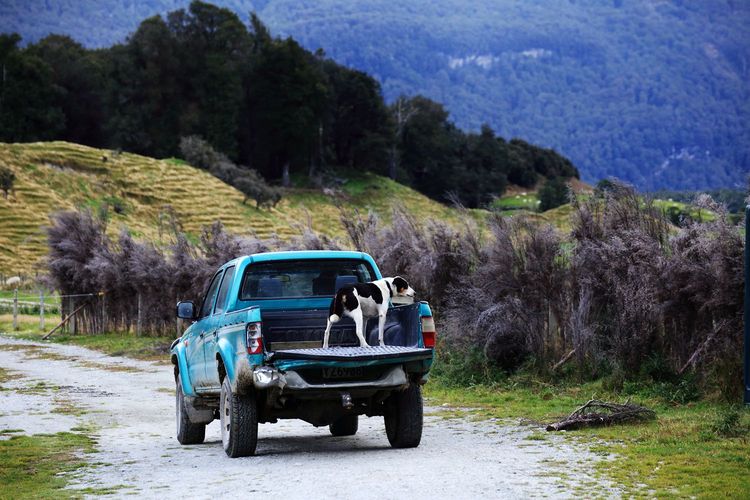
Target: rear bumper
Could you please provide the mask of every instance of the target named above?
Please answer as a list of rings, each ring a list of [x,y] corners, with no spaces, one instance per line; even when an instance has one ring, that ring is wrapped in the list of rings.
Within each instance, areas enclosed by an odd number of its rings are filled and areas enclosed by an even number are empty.
[[[287,371],[283,373],[275,368],[264,366],[256,368],[253,373],[253,384],[257,390],[275,388],[285,391],[329,391],[364,389],[389,389],[401,387],[407,385],[409,380],[404,368],[400,365],[395,365],[376,380],[366,381],[352,381],[330,382],[317,384],[309,383],[294,371]]]

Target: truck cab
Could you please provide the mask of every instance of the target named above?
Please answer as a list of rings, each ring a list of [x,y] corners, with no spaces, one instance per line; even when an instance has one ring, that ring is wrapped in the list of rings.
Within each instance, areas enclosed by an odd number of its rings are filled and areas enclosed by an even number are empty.
[[[199,305],[189,301],[177,304],[177,316],[192,322],[182,336],[172,343],[171,354],[177,387],[176,394],[177,438],[183,445],[203,442],[206,424],[217,418],[221,421],[222,444],[229,457],[253,455],[256,447],[258,423],[275,422],[283,418],[300,418],[316,426],[328,425],[331,433],[338,436],[356,434],[359,416],[383,416],[388,439],[393,447],[414,447],[420,443],[422,426],[421,385],[426,383],[433,358],[435,331],[431,310],[426,302],[392,304],[387,313],[383,346],[377,345],[377,318],[369,320],[364,331],[369,347],[359,347],[352,320],[346,318],[333,325],[328,349],[321,348],[331,302],[336,291],[344,285],[373,281],[383,277],[371,256],[360,252],[328,251],[298,251],[255,254],[234,259],[217,269]]]

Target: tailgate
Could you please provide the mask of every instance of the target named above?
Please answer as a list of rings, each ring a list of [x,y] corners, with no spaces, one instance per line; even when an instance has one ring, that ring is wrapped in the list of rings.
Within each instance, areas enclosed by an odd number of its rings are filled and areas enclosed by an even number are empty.
[[[408,359],[413,360],[431,359],[433,355],[433,350],[429,348],[389,346],[358,347],[339,347],[296,349],[278,350],[268,355],[269,361],[288,360],[333,361],[349,362],[353,361],[394,360]]]

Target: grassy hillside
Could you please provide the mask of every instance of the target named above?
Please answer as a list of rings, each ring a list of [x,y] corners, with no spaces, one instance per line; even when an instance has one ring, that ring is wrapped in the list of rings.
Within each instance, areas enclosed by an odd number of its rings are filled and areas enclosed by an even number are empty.
[[[6,200],[0,195],[0,278],[18,274],[33,275],[39,261],[47,252],[45,228],[49,223],[49,213],[86,206],[96,213],[108,206],[108,232],[114,236],[124,227],[137,237],[156,242],[168,242],[172,214],[189,235],[197,237],[202,227],[219,220],[234,234],[256,234],[264,239],[276,235],[286,240],[301,234],[309,219],[315,232],[346,241],[336,202],[352,213],[356,208],[365,216],[370,209],[387,222],[395,206],[402,206],[421,220],[433,218],[459,224],[462,218],[457,210],[434,201],[412,189],[389,179],[369,173],[341,171],[339,177],[346,180],[337,190],[338,201],[320,189],[306,186],[307,177],[292,179],[297,187],[286,190],[283,198],[276,208],[259,210],[250,202],[243,204],[243,194],[204,171],[193,167],[178,159],[159,160],[129,153],[121,153],[63,142],[43,142],[23,144],[0,144],[0,164],[9,167],[16,175],[14,189]],[[537,191],[511,186],[503,197],[497,199],[490,208],[508,216],[523,214],[543,224],[548,223],[565,232],[570,230],[572,206],[567,204],[543,213],[536,212],[538,205]],[[687,205],[669,200],[656,202],[664,211],[672,206],[689,212]],[[571,188],[580,195],[588,195],[592,187],[575,180]],[[480,223],[484,221],[489,211],[469,210],[469,214]],[[712,214],[704,212],[692,214],[697,219],[709,219]]]
[[[201,227],[220,219],[230,231],[239,234],[255,233],[264,238],[275,234],[285,239],[300,234],[309,217],[315,230],[328,236],[344,238],[344,234],[333,198],[316,189],[295,188],[288,191],[280,204],[273,210],[256,210],[250,202],[244,206],[241,193],[201,170],[192,167],[179,160],[157,160],[133,154],[96,149],[64,142],[0,144],[0,164],[11,168],[16,176],[14,191],[7,199],[0,197],[0,274],[7,276],[19,273],[32,274],[37,262],[46,252],[44,227],[49,221],[48,214],[57,210],[89,207],[96,211],[106,204],[109,208],[108,232],[115,234],[124,226],[137,236],[159,242],[168,228],[169,213],[173,213],[189,234],[197,235]],[[370,174],[350,174],[341,188],[341,197],[344,207],[359,207],[365,214],[368,207],[387,220],[393,206],[401,204],[415,214],[458,222],[457,212],[391,180]],[[475,217],[482,218],[482,211],[474,211]]]

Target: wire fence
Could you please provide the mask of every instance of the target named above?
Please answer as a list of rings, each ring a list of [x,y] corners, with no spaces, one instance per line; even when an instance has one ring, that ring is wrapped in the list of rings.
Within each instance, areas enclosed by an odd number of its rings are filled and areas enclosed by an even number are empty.
[[[141,294],[135,294],[123,309],[123,300],[111,301],[105,292],[69,294],[60,294],[41,291],[37,293],[23,292],[12,290],[9,296],[0,297],[0,314],[12,314],[12,330],[19,330],[21,315],[28,321],[28,316],[38,316],[39,331],[45,331],[54,324],[56,325],[50,332],[73,334],[88,333],[104,333],[113,331],[134,333],[139,336],[149,333],[167,333],[171,328],[167,325],[161,324],[159,329],[154,327]],[[181,324],[176,318],[174,324],[174,331],[179,337]]]

